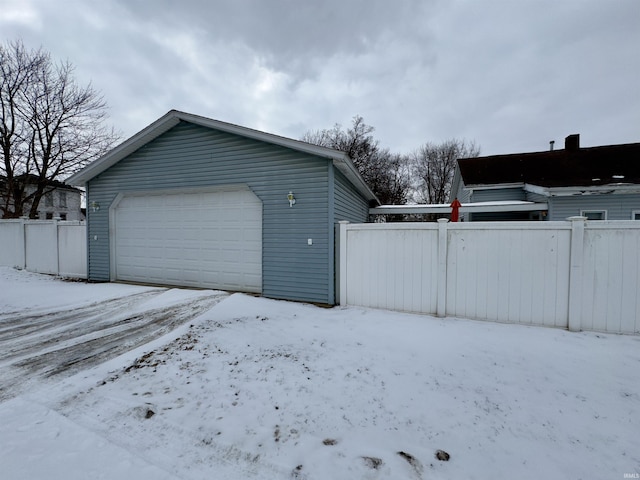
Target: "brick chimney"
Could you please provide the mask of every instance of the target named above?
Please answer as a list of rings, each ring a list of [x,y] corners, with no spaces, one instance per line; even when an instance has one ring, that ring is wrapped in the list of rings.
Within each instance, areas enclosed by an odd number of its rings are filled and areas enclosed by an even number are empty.
[[[565,138],[565,150],[578,150],[580,147],[580,135],[578,134],[571,134]]]

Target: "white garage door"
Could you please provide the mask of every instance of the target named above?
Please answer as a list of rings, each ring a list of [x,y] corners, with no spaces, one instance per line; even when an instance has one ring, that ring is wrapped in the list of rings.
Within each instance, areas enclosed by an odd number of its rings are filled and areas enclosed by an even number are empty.
[[[114,277],[118,280],[157,284],[200,287],[261,293],[262,283],[262,202],[248,189],[239,189],[191,193],[124,196],[115,207]]]

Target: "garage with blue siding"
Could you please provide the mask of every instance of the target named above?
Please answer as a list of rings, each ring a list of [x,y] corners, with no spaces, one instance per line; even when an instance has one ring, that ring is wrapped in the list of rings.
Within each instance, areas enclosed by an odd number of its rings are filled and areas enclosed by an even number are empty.
[[[88,226],[88,278],[93,281],[113,281],[209,288],[257,293],[266,297],[329,304],[335,304],[335,225],[338,221],[367,222],[369,206],[377,204],[375,196],[366,185],[345,153],[203,117],[173,110],[67,180],[69,184],[86,187]]]

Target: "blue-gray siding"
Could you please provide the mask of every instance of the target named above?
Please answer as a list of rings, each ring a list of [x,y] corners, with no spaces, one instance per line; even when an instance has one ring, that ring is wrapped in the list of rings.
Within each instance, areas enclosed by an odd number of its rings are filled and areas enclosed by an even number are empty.
[[[640,210],[640,194],[602,194],[600,195],[588,195],[557,197],[551,197],[548,199],[549,203],[549,220],[564,220],[569,217],[580,215],[581,210],[607,210],[607,220],[632,220],[632,211]]]
[[[475,203],[479,202],[496,201],[525,201],[526,199],[525,193],[522,187],[509,187],[507,188],[501,188],[482,190],[474,190],[470,197],[470,201]]]
[[[525,192],[525,197],[526,201],[542,203],[546,203],[548,202],[548,198],[547,196],[531,192]]]
[[[506,188],[479,190],[474,190],[470,197],[470,201],[475,203],[479,202],[502,201],[525,201],[525,191],[520,187],[508,187]],[[506,221],[529,220],[529,212],[488,212],[486,213],[470,213],[465,220],[474,221]]]
[[[473,202],[519,200],[548,203],[548,213],[545,219],[550,221],[563,220],[572,216],[578,216],[582,210],[607,210],[607,220],[632,220],[632,212],[640,210],[640,194],[613,194],[579,195],[551,197],[524,191],[523,187],[506,187],[501,189],[475,190],[470,197],[469,201]],[[512,212],[514,213],[476,213],[471,215],[471,221],[520,220],[526,220],[530,216],[526,213]]]
[[[364,201],[349,187],[342,186],[343,179],[329,160],[282,147],[182,122],[181,123],[91,180],[88,186],[88,202],[97,201],[101,207],[98,212],[89,212],[89,279],[106,281],[110,279],[109,217],[108,207],[119,193],[160,189],[172,189],[237,184],[246,184],[263,202],[263,294],[267,297],[328,303],[333,302],[333,221],[330,210],[336,218],[347,212],[355,218],[354,207],[345,206],[344,201],[353,201],[357,210],[366,210],[361,205]],[[289,191],[294,192],[296,203],[292,209],[286,198]],[[333,205],[329,200],[330,193],[335,191],[336,200]],[[335,186],[329,184],[333,176],[340,179]],[[309,238],[313,239],[313,245],[306,244]]]
[[[364,223],[368,221],[369,206],[367,201],[360,195],[342,173],[335,169],[335,195],[334,222],[338,222],[344,220],[350,221],[352,223]]]

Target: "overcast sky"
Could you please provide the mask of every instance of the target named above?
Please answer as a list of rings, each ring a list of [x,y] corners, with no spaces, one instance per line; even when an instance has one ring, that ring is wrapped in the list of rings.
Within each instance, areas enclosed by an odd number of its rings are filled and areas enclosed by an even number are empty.
[[[110,109],[110,120],[126,139],[172,109],[176,109],[297,139],[308,131],[332,127],[336,122],[348,127],[354,115],[361,115],[366,123],[375,127],[375,137],[394,152],[407,153],[425,143],[457,138],[476,141],[483,155],[547,150],[551,139],[561,148],[565,135],[580,133],[582,146],[640,142],[640,0],[237,0],[0,0],[0,42],[21,39],[28,48],[44,47],[57,60],[69,60],[75,67],[78,82],[91,84],[104,95]]]

